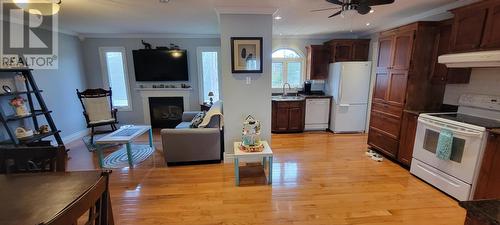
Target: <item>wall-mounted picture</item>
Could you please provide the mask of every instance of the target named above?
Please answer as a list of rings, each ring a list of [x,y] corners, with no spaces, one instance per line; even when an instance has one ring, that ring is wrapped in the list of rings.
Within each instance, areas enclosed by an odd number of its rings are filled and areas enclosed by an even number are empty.
[[[262,53],[262,37],[232,37],[231,40],[232,73],[262,73],[262,60],[263,62]]]

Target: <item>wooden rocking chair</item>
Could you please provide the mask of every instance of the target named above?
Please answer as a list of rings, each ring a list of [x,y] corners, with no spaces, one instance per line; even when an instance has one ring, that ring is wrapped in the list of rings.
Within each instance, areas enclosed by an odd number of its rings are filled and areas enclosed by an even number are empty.
[[[82,105],[83,109],[83,114],[86,120],[87,128],[91,128],[91,143],[93,143],[95,134],[110,132],[110,131],[95,131],[95,127],[109,125],[111,126],[111,132],[117,130],[116,125],[118,123],[116,113],[117,115],[117,109],[113,108],[112,101],[112,92],[110,86],[109,90],[105,90],[100,88],[96,89],[88,89],[82,92],[76,89],[78,97]]]

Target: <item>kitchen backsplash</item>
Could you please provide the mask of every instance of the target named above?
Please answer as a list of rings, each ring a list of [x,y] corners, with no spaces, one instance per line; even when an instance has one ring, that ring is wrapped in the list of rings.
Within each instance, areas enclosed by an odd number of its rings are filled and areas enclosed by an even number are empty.
[[[473,68],[470,81],[468,84],[450,84],[446,85],[445,93],[443,103],[445,104],[458,105],[458,101],[460,96],[467,93],[480,94],[493,95],[500,96],[500,68]]]

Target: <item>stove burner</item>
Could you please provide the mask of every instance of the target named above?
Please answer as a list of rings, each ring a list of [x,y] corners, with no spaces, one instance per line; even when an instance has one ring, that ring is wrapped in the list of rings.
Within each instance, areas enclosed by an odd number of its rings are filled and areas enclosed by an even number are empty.
[[[458,114],[437,114],[431,115],[437,117],[451,120],[455,121],[474,125],[484,127],[488,129],[496,128],[500,128],[500,121],[489,119],[478,117],[468,115],[464,114],[460,114],[456,113]]]

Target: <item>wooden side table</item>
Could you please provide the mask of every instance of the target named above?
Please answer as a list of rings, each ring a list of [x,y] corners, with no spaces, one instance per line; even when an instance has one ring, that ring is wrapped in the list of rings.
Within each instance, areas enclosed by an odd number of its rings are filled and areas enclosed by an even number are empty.
[[[234,142],[233,149],[234,147],[234,156],[235,178],[235,183],[238,187],[239,185],[239,160],[242,159],[250,159],[248,160],[257,159],[262,159],[262,164],[264,171],[267,163],[268,167],[268,171],[267,182],[268,185],[272,184],[272,179],[273,157],[273,153],[267,141],[262,141],[262,142],[264,146],[264,150],[261,152],[245,152],[240,150],[239,147],[241,144],[241,142]]]

